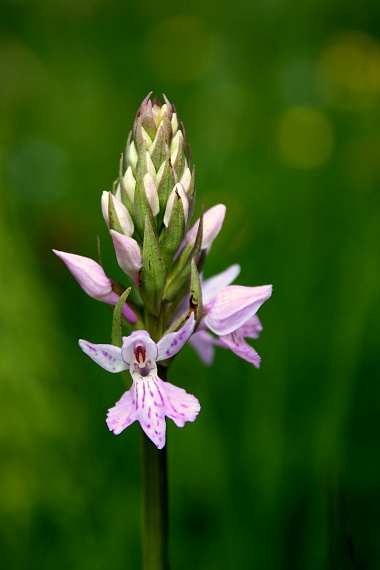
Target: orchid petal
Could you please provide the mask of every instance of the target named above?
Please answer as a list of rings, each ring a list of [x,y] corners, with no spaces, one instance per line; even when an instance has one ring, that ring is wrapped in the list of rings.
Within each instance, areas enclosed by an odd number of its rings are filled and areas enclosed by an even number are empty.
[[[219,339],[216,338],[206,331],[201,330],[197,329],[197,332],[193,334],[189,340],[189,342],[196,351],[203,362],[207,365],[211,365],[213,362],[215,354],[214,345],[220,345],[224,346]]]
[[[74,254],[53,250],[54,253],[63,260],[69,270],[82,288],[90,297],[104,301],[104,297],[108,295],[112,290],[112,285],[111,281],[106,275],[102,267],[92,259]]]
[[[109,344],[94,344],[82,339],[78,341],[80,348],[95,362],[107,371],[114,373],[120,372],[127,369],[128,365],[122,360],[120,348]]]
[[[231,333],[244,324],[255,314],[264,301],[270,297],[272,292],[272,286],[253,287],[233,286],[224,288],[216,294],[207,307],[207,313],[204,320],[207,326],[214,332],[219,335],[225,335]]]
[[[171,417],[178,427],[183,427],[187,421],[194,421],[200,409],[199,401],[184,390],[161,380],[155,373],[143,378],[136,372],[132,374],[134,382],[130,390],[124,394],[114,407],[109,410],[107,417],[107,426],[117,435],[137,419],[143,430],[159,449],[164,448],[166,428],[165,416]]]
[[[223,272],[216,275],[202,282],[202,296],[203,304],[207,305],[216,294],[222,289],[230,285],[236,278],[240,272],[240,265],[234,264],[227,269]]]
[[[102,267],[97,263],[91,259],[74,254],[53,250],[55,254],[63,260],[67,267],[84,291],[91,297],[102,302],[115,306],[120,298],[112,289],[112,281],[106,275]],[[127,304],[124,303],[122,311],[123,316],[133,323],[137,322],[137,317]]]
[[[239,327],[238,331],[243,338],[252,338],[254,339],[259,338],[260,333],[263,329],[263,328],[257,314],[255,314],[246,322],[240,327]]]
[[[206,211],[203,217],[203,232],[201,248],[203,250],[209,248],[221,229],[224,219],[226,211],[226,206],[222,204],[218,204]],[[199,218],[186,235],[186,244],[193,244],[195,241],[199,225]]]
[[[175,355],[182,348],[189,338],[194,330],[195,324],[194,314],[192,312],[188,319],[180,330],[176,332],[170,333],[164,336],[157,344],[158,348],[158,354],[157,361],[163,360],[171,357]]]
[[[261,358],[258,354],[244,339],[238,331],[235,331],[229,334],[220,336],[220,340],[229,348],[236,354],[247,361],[251,363],[259,369],[260,365]]]
[[[138,409],[136,406],[136,391],[134,383],[130,390],[124,393],[118,402],[111,408],[108,411],[106,422],[110,431],[112,431],[117,435],[119,434],[136,420],[138,415]]]
[[[188,393],[183,389],[176,386],[168,382],[160,381],[162,386],[164,386],[165,408],[165,415],[173,420],[178,427],[183,427],[187,421],[194,421],[200,410],[200,404],[196,397]]]

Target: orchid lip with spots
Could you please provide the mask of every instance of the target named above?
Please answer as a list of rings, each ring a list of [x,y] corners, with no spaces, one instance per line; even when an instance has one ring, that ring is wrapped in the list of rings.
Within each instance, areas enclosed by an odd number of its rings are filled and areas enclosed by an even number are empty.
[[[195,321],[192,313],[187,321],[179,331],[167,334],[156,344],[145,330],[134,331],[129,337],[123,337],[123,344],[121,348],[112,345],[102,344],[93,344],[84,340],[79,341],[80,348],[98,364],[108,371],[115,373],[129,369],[133,381],[132,386],[108,412],[107,423],[109,429],[119,435],[123,430],[137,420],[146,434],[160,450],[165,444],[165,433],[166,429],[165,416],[171,418],[178,427],[183,427],[187,421],[194,421],[200,409],[200,405],[197,399],[186,391],[160,379],[157,372],[157,362],[171,358],[183,347],[194,330]]]

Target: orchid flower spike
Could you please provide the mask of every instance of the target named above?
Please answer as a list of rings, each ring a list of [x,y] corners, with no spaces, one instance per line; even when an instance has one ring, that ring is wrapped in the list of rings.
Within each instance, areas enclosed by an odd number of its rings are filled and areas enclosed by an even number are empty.
[[[91,297],[95,299],[106,303],[115,306],[118,301],[120,296],[112,290],[112,281],[106,275],[102,267],[92,259],[74,254],[53,250],[56,255],[60,257],[83,290]],[[133,323],[137,322],[137,317],[127,304],[128,303],[124,303],[122,312],[123,316]]]
[[[93,344],[84,340],[79,341],[80,348],[98,364],[108,371],[114,373],[129,369],[133,382],[132,386],[108,412],[107,419],[107,424],[110,430],[119,435],[123,430],[137,420],[146,434],[159,449],[164,448],[166,427],[165,416],[171,418],[178,427],[183,427],[187,421],[194,421],[200,409],[200,405],[197,399],[182,389],[162,380],[158,376],[156,363],[174,356],[185,344],[194,330],[195,321],[192,313],[189,318],[179,331],[167,334],[156,344],[150,337],[149,333],[144,330],[134,331],[129,337],[123,337],[123,344],[121,348],[107,344]]]
[[[256,287],[228,286],[236,278],[240,271],[240,265],[233,265],[222,273],[209,279],[202,283],[203,309],[204,313],[198,330],[189,341],[206,364],[211,364],[214,356],[214,345],[229,348],[239,356],[259,368],[261,359],[257,352],[243,339],[248,338],[258,338],[262,328],[260,321],[256,314],[261,304],[271,296],[272,290],[272,285]],[[207,328],[220,337],[216,338],[207,332]]]

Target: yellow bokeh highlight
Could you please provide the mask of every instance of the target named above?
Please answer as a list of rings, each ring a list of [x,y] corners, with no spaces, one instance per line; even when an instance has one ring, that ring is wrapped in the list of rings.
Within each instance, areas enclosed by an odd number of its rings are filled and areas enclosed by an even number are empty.
[[[327,74],[329,85],[322,86],[326,99],[335,106],[347,110],[365,110],[372,106],[380,93],[380,45],[374,38],[364,32],[354,31],[344,31],[334,37],[329,46],[322,52],[320,61]]]
[[[332,153],[334,145],[334,132],[330,122],[323,112],[313,107],[300,106],[287,109],[280,117],[277,126],[277,140],[278,150],[282,161],[293,168],[304,169],[310,169],[320,167],[328,160]]]

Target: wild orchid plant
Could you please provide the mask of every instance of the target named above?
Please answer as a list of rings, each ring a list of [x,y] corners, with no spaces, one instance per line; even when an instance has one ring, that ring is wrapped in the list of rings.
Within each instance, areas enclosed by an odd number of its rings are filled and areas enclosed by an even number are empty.
[[[166,417],[171,418],[179,428],[196,419],[201,407],[196,397],[166,381],[167,371],[175,356],[189,340],[206,364],[212,364],[215,345],[229,348],[239,356],[259,368],[260,356],[244,339],[258,337],[262,327],[256,314],[260,305],[271,296],[272,286],[248,287],[232,285],[241,268],[235,264],[219,275],[203,281],[201,273],[212,244],[223,224],[226,208],[221,203],[202,213],[193,226],[189,228],[195,205],[195,172],[186,142],[183,124],[179,122],[176,109],[164,95],[164,104],[149,94],[139,109],[120,164],[119,178],[112,192],[102,192],[102,211],[112,239],[118,264],[130,280],[129,288],[108,278],[100,264],[90,259],[73,254],[55,251],[86,293],[93,298],[115,306],[112,330],[112,344],[96,344],[83,340],[78,341],[81,349],[105,370],[115,373],[130,370],[132,385],[108,412],[107,425],[117,435],[137,419],[144,433],[142,440],[143,492],[143,549],[145,570],[167,569],[167,493],[165,445]],[[124,327],[130,334],[122,336],[122,316]]]

